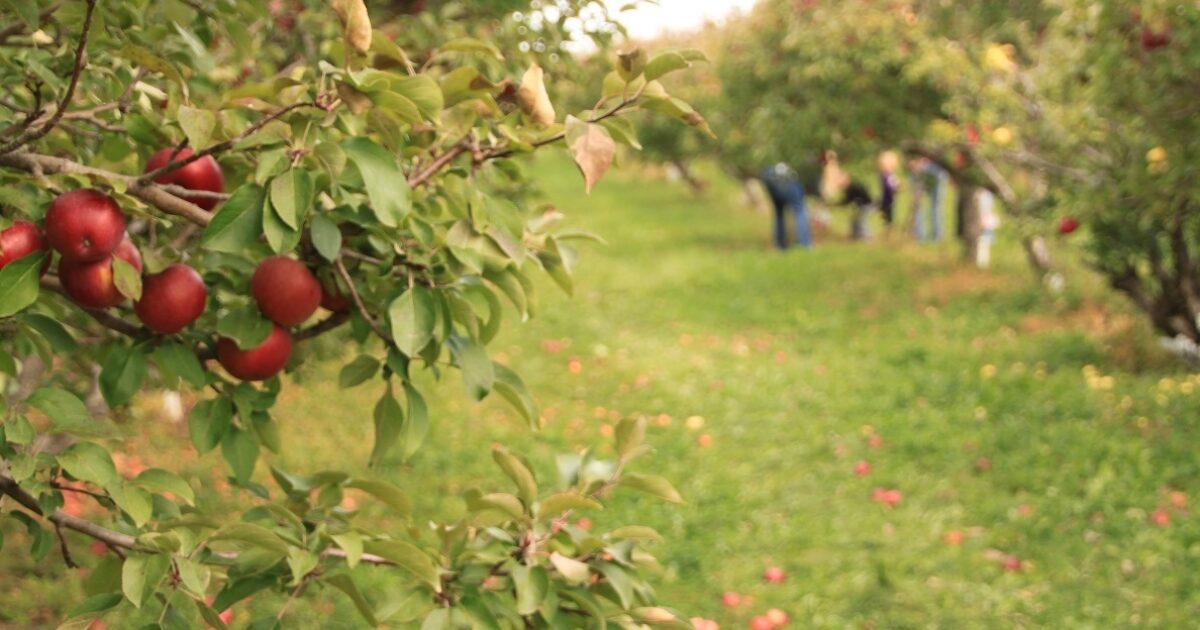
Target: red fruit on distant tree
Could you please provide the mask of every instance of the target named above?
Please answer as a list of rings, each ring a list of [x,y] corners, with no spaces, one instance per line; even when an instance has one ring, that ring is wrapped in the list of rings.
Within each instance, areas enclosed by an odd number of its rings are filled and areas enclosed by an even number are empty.
[[[1058,231],[1060,235],[1068,235],[1073,233],[1080,227],[1080,223],[1074,217],[1065,217],[1059,221]]]
[[[155,182],[161,184],[174,184],[190,190],[220,193],[224,193],[224,180],[221,168],[212,156],[208,155],[174,170],[163,173],[154,178]],[[145,169],[147,173],[157,170],[173,162],[184,160],[195,154],[191,149],[184,148],[177,151],[173,148],[165,148],[155,153],[148,161]],[[212,210],[219,201],[215,199],[183,194],[182,197],[207,210]]]
[[[278,256],[266,259],[260,263],[251,280],[251,292],[263,314],[272,321],[281,326],[290,327],[301,324],[314,314],[322,300],[321,284],[305,265],[293,259]]]
[[[725,592],[722,596],[722,604],[726,607],[732,608],[739,606],[742,602],[742,598],[740,594],[733,592]]]
[[[272,331],[262,343],[252,349],[241,349],[234,340],[224,337],[218,340],[217,349],[218,362],[233,376],[244,381],[259,381],[268,380],[283,370],[291,356],[292,348],[292,340],[287,331],[278,326],[273,326]]]
[[[65,193],[56,198],[49,206],[44,221],[46,241],[62,255],[63,260],[82,263],[104,260],[115,251],[125,237],[125,217],[116,202],[104,193],[93,189],[80,189]]]
[[[175,264],[158,273],[147,276],[143,282],[142,298],[135,304],[135,311],[138,317],[147,328],[162,334],[173,334],[182,330],[194,322],[203,314],[207,299],[207,290],[199,273],[187,265]]]
[[[786,579],[786,573],[781,567],[770,567],[764,571],[763,578],[764,581],[771,584],[778,584],[784,582]]]
[[[45,249],[46,247],[41,231],[35,224],[25,221],[16,221],[8,228],[0,232],[0,269],[15,261]],[[50,260],[48,255],[42,267],[42,274],[48,268]]]
[[[1163,528],[1171,523],[1171,519],[1169,512],[1162,508],[1158,508],[1152,513],[1151,518],[1152,523]]]
[[[1001,561],[1002,568],[1008,572],[1018,572],[1022,570],[1023,564],[1020,558],[1012,555],[1006,555]]]
[[[124,238],[111,256],[98,261],[88,262],[77,262],[65,259],[60,260],[58,274],[64,291],[70,299],[82,307],[92,309],[102,309],[112,307],[122,303],[128,298],[117,289],[113,259],[118,258],[132,265],[139,274],[142,270],[141,254],[129,239]]]
[[[1141,33],[1141,44],[1144,50],[1151,51],[1168,46],[1171,40],[1170,31],[1169,26],[1163,25],[1157,29],[1150,26],[1144,27]]]
[[[979,144],[980,136],[978,128],[974,125],[967,125],[965,129],[965,133],[967,142],[972,145]]]
[[[869,475],[871,471],[871,467],[870,463],[865,460],[860,460],[855,464],[854,471],[855,475],[862,476]]]

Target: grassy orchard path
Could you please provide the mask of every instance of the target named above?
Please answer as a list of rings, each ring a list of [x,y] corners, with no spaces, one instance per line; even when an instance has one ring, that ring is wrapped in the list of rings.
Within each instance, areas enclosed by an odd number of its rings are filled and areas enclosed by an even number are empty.
[[[668,539],[656,549],[667,571],[660,584],[664,600],[735,629],[772,606],[787,610],[797,628],[1184,626],[1200,611],[1200,519],[1192,514],[1200,497],[1196,448],[1200,379],[1155,358],[1152,339],[1124,307],[1081,276],[1066,295],[1052,299],[1033,286],[1015,245],[1002,242],[995,273],[959,269],[953,248],[833,244],[813,252],[774,253],[767,248],[767,216],[745,210],[734,186],[720,182],[705,200],[627,168],[585,198],[572,165],[558,157],[541,161],[547,198],[567,212],[571,224],[603,234],[610,246],[585,245],[573,300],[543,282],[539,316],[524,325],[512,320],[493,351],[522,375],[543,406],[548,427],[535,436],[499,401],[466,406],[457,375],[431,389],[432,438],[410,467],[388,466],[377,473],[405,486],[427,477],[442,491],[413,498],[417,513],[461,514],[460,494],[491,468],[488,445],[498,441],[532,457],[544,484],[554,479],[553,454],[604,441],[614,418],[639,413],[652,418],[648,441],[658,451],[634,467],[674,481],[689,503],[679,508],[628,493],[591,519],[599,530],[629,523],[652,525]],[[285,390],[277,415],[290,449],[280,465],[305,472],[367,459],[376,386],[338,391],[335,367],[310,364]],[[60,583],[61,561],[52,553],[34,572],[23,560],[0,560],[0,618],[25,628],[79,597],[79,575]],[[142,407],[127,424],[147,465],[179,466],[169,454],[186,438],[186,427],[152,423],[153,409]],[[361,627],[347,600],[332,592],[293,607],[289,627]],[[186,459],[207,491],[222,465],[216,455],[198,461],[188,448]],[[773,564],[787,570],[782,585],[764,585],[761,572]],[[739,592],[748,603],[730,610],[720,605],[723,591]],[[383,583],[365,579],[366,591],[381,604],[389,597]],[[894,508],[872,499],[876,488],[898,491]],[[28,544],[14,527],[6,527],[7,545]],[[869,475],[854,474],[859,461],[869,462]],[[703,417],[703,428],[688,429],[691,416]]]
[[[614,417],[642,413],[653,419],[648,440],[658,452],[639,466],[674,480],[689,503],[680,509],[628,494],[606,513],[590,515],[598,528],[633,522],[650,524],[663,532],[664,600],[736,628],[773,605],[788,610],[798,627],[997,627],[1183,623],[1198,611],[1198,562],[1191,551],[1200,527],[1182,501],[1200,499],[1194,444],[1200,397],[1200,376],[1152,365],[1152,341],[1121,305],[1090,285],[1052,299],[1033,286],[1015,245],[1002,244],[996,273],[958,269],[954,249],[834,245],[810,253],[767,250],[767,216],[746,211],[732,186],[720,185],[708,199],[697,200],[680,187],[619,172],[586,198],[568,162],[547,159],[545,193],[576,224],[608,238],[610,246],[585,246],[574,300],[545,283],[537,319],[508,329],[494,349],[524,376],[544,408],[549,428],[534,437],[498,402],[464,409],[456,376],[431,408],[444,412],[412,470],[393,473],[398,484],[410,476],[436,476],[448,492],[416,501],[449,513],[462,509],[456,495],[488,466],[487,443],[502,442],[534,457],[543,480],[553,480],[552,453],[601,441]],[[374,394],[339,393],[314,379],[279,415],[337,415],[351,403],[366,412]],[[354,419],[348,441],[329,445],[329,461],[349,449],[365,453],[368,422]],[[763,585],[760,576],[768,565],[781,565],[790,576],[783,585]],[[872,500],[874,488],[898,489],[903,496],[893,510]],[[736,591],[752,602],[730,611],[719,604],[722,591]],[[1152,525],[1152,513],[1165,506],[1171,524]],[[705,419],[700,431],[684,426],[691,415]],[[870,462],[870,475],[854,475],[858,460]]]

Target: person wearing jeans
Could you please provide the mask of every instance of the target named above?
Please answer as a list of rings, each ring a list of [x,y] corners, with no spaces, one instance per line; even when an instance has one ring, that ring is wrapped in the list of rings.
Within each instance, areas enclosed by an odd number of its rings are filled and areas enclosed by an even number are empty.
[[[805,189],[795,172],[785,164],[781,163],[763,169],[762,179],[774,208],[774,240],[778,249],[785,250],[789,247],[786,231],[786,214],[790,207],[795,223],[795,240],[798,245],[805,248],[811,248],[813,243],[808,218],[805,195]]]
[[[923,241],[940,241],[942,237],[941,202],[947,177],[946,172],[926,158],[920,158],[913,163],[910,175],[911,190],[913,190],[914,234],[917,239]],[[927,195],[929,200],[928,212],[923,201]]]

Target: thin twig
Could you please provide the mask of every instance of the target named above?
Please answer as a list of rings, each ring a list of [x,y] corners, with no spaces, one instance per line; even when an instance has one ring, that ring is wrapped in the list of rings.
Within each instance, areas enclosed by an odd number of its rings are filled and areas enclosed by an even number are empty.
[[[346,283],[354,303],[359,313],[374,333],[387,344],[392,343],[391,337],[375,322],[371,314],[365,305],[350,275],[347,270],[341,257],[340,256],[334,260],[336,271],[341,279]]]

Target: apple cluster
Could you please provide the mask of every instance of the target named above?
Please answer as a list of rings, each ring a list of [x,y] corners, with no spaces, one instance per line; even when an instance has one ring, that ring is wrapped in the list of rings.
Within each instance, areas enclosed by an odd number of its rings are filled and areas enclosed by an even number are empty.
[[[49,204],[42,227],[27,221],[17,221],[0,233],[0,269],[19,259],[42,252],[47,255],[41,273],[46,274],[54,251],[58,253],[58,278],[66,296],[83,309],[102,310],[122,305],[130,297],[122,292],[116,267],[120,260],[140,276],[144,270],[141,255],[127,231],[127,218],[115,199],[96,189],[78,189],[61,194]],[[244,350],[233,340],[222,336],[217,342],[217,360],[228,373],[242,380],[259,381],[271,378],[284,369],[292,353],[292,339],[287,330],[308,320],[320,306],[334,312],[345,311],[350,304],[333,282],[320,282],[304,263],[280,255],[262,260],[251,278],[251,293],[261,313],[272,322],[272,331],[261,344]],[[141,295],[134,303],[134,312],[145,328],[162,335],[176,334],[193,324],[205,311],[209,294],[202,277],[193,267],[179,263],[143,277]],[[212,156],[206,156],[154,177],[155,182],[194,191],[224,192],[223,172]],[[173,162],[192,158],[192,150],[166,148],[154,154],[146,165],[145,173],[156,171]],[[192,196],[183,191],[178,195],[211,212],[217,203],[217,196]]]

